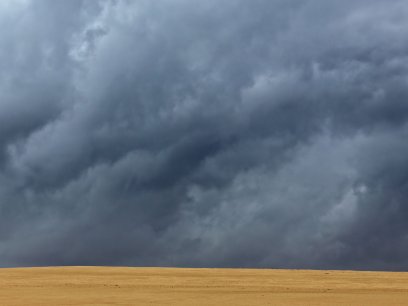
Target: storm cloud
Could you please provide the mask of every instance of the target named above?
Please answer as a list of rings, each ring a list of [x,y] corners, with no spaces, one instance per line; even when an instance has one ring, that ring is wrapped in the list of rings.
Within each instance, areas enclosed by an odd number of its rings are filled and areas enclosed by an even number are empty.
[[[328,1],[324,0],[208,0],[204,1],[180,0],[71,0],[4,0],[0,7],[0,266],[51,265],[111,265],[365,269],[408,270],[408,5],[407,1],[363,0]]]

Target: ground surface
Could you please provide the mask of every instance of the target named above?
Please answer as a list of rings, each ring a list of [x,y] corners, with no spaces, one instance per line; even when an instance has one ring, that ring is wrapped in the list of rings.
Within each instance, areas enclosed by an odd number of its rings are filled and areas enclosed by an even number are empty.
[[[61,268],[30,268],[0,269],[0,305],[408,305],[408,273],[360,272],[340,271],[269,270],[233,269],[184,269],[162,268],[122,268],[100,267],[65,267]]]

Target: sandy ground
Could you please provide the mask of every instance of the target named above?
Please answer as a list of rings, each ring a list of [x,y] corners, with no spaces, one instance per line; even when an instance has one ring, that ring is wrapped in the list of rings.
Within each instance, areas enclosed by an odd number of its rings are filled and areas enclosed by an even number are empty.
[[[0,269],[0,305],[408,305],[408,273],[332,271],[282,270],[229,269],[196,269],[85,267],[51,267],[49,268],[28,268]]]

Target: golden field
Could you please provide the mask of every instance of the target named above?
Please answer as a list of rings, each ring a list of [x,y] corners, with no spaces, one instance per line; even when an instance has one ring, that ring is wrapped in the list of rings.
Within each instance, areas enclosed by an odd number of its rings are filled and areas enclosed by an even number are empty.
[[[336,271],[247,269],[205,269],[94,267],[49,267],[45,268],[22,268],[0,269],[0,305],[408,305],[408,273]]]

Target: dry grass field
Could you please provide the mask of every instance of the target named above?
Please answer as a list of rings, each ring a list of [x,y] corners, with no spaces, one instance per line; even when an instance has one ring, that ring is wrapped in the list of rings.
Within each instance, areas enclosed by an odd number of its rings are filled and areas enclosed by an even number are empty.
[[[26,268],[0,269],[0,305],[408,305],[408,273],[332,271],[291,270],[220,269],[137,268],[95,267],[50,267],[48,268]]]

